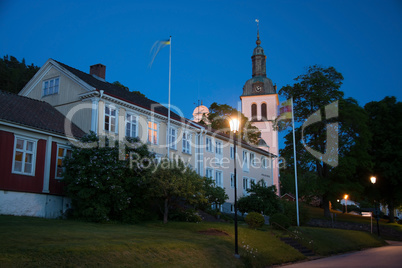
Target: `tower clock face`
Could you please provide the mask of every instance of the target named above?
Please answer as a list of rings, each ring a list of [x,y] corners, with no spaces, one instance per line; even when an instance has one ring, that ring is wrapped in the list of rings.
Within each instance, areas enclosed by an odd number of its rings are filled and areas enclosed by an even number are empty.
[[[253,90],[255,93],[259,93],[262,92],[263,88],[263,83],[258,83],[260,82],[253,84]]]
[[[261,92],[262,88],[259,84],[257,87],[256,85],[255,91],[257,92]]]

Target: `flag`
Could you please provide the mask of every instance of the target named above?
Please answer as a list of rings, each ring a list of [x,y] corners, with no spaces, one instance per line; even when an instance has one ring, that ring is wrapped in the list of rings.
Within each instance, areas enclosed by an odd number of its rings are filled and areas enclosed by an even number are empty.
[[[151,68],[155,58],[161,49],[166,46],[171,44],[170,39],[166,40],[160,40],[155,42],[150,51],[150,54],[152,54],[152,56],[151,60],[149,64],[149,68],[150,66]]]
[[[279,115],[281,119],[291,119],[292,117],[292,100],[290,99],[286,101],[281,103],[279,110]]]

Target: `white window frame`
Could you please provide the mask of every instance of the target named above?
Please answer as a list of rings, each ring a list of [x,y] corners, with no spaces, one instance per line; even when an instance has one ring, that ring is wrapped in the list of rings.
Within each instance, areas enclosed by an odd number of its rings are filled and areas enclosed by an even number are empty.
[[[222,141],[216,140],[215,143],[215,154],[217,155],[221,155],[219,156],[223,155],[223,145]]]
[[[264,156],[262,156],[261,159],[262,164],[262,168],[267,169],[268,167],[267,161],[268,159]]]
[[[215,182],[216,186],[223,188],[223,172],[219,170],[215,170]]]
[[[230,148],[230,159],[234,159],[234,146],[231,145]]]
[[[134,138],[138,137],[138,116],[135,114],[130,112],[126,112],[125,123],[125,133],[126,137],[129,137]],[[127,135],[128,126],[130,126],[130,131],[129,135]],[[134,131],[134,136],[133,133],[133,129]],[[130,116],[130,121],[129,119]],[[134,118],[134,123],[133,121]]]
[[[147,126],[147,139],[148,143],[155,145],[158,145],[159,143],[159,123],[152,120],[149,120]],[[151,136],[153,137],[156,139],[149,140]],[[154,132],[156,134],[155,137],[153,136]],[[150,128],[150,124],[151,122],[151,126]],[[150,133],[151,135],[150,137]]]
[[[55,77],[55,78],[44,80],[42,84],[42,97],[58,94],[59,90],[60,83],[60,79],[59,77]]]
[[[234,173],[231,173],[230,176],[230,185],[233,190],[234,188]]]
[[[251,186],[252,181],[255,185],[257,183],[256,180],[257,179],[251,178],[249,180],[250,189],[251,187]]]
[[[72,151],[71,147],[63,145],[57,144],[56,159],[55,175],[55,179],[61,179],[64,177],[58,176],[58,162],[59,158],[63,163],[63,159],[67,156],[67,152],[69,151],[72,152]],[[59,149],[61,148],[65,150],[62,157],[59,156]],[[63,170],[64,173],[65,168],[61,167]]]
[[[211,137],[206,137],[206,151],[209,152],[213,152],[212,139]]]
[[[117,119],[118,117],[118,113],[117,109],[114,105],[106,104],[105,103],[104,116],[104,130],[109,132],[116,133],[118,129]],[[106,127],[106,118],[109,117],[108,123],[108,127]],[[111,127],[113,126],[112,122],[114,118],[114,129]],[[108,112],[107,113],[107,108],[110,111]],[[113,116],[113,112],[114,110],[114,114]]]
[[[28,138],[23,136],[15,135],[14,139],[13,158],[12,169],[12,173],[17,174],[19,174],[31,176],[35,176],[36,159],[37,155],[36,156],[37,148],[37,139]],[[26,162],[23,160],[26,159],[26,158],[27,153],[28,154],[32,155],[31,167],[31,171],[29,172],[25,172],[25,166]],[[16,156],[17,152],[22,153],[21,170],[22,171],[16,171],[15,169],[16,165]],[[23,148],[18,150],[17,145],[17,140],[23,140]],[[28,151],[26,147],[27,147],[27,142],[32,142],[32,151]]]
[[[170,127],[169,131],[168,132],[167,140],[169,148],[172,149],[177,150],[177,145],[178,129],[174,127]]]
[[[183,131],[182,140],[182,152],[187,154],[191,154],[191,144],[192,134],[187,131]]]

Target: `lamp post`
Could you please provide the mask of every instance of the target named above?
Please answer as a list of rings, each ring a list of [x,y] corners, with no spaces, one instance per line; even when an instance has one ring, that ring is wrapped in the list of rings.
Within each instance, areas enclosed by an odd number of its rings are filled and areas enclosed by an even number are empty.
[[[348,195],[346,194],[344,195],[345,203],[345,209],[347,215],[347,203]]]
[[[374,204],[375,208],[374,207],[376,219],[377,225],[377,232],[378,236],[380,236],[379,225],[379,207],[377,210],[377,204],[376,200],[374,200]],[[374,176],[373,175],[370,179],[371,183],[374,185],[376,182],[376,177]]]
[[[239,121],[237,118],[233,118],[229,121],[230,125],[230,128],[234,135],[234,207],[235,213],[234,217],[235,231],[235,257],[239,259],[240,256],[238,252],[238,240],[237,211],[237,184],[236,163],[236,143],[237,139],[236,134],[239,130]]]

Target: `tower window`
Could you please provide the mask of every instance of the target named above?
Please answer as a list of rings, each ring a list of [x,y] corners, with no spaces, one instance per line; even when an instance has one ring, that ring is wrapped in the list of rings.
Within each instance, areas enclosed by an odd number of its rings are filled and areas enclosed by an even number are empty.
[[[252,104],[251,109],[251,114],[252,120],[255,120],[257,117],[257,106],[256,104]]]
[[[266,120],[267,118],[267,107],[266,103],[262,103],[261,108],[261,114],[262,120]]]

